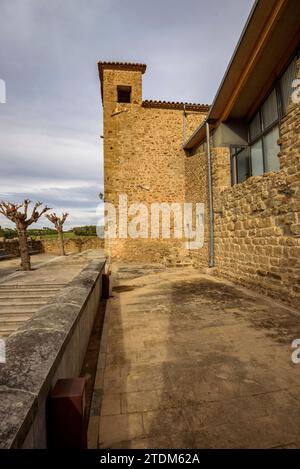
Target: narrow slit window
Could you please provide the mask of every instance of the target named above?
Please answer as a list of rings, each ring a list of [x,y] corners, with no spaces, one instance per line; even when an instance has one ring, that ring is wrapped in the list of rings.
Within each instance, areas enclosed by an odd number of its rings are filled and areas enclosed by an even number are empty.
[[[118,86],[117,88],[118,102],[121,103],[130,103],[131,101],[131,87],[129,86]]]

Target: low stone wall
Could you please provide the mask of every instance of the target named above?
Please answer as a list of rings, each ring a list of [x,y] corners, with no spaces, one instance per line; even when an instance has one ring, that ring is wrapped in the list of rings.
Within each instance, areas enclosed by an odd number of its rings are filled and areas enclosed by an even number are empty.
[[[0,364],[0,448],[47,448],[46,419],[46,401],[50,391],[59,378],[69,378],[79,376],[85,355],[98,306],[101,295],[102,274],[105,264],[105,260],[92,262],[53,299],[6,340],[6,364]]]
[[[18,239],[14,238],[14,239],[1,240],[0,243],[0,250],[3,249],[7,255],[9,255],[13,257],[17,257],[20,255],[19,244]],[[30,252],[34,252],[35,253],[39,252],[43,252],[43,247],[41,241],[36,239],[29,239],[29,246]]]
[[[95,236],[94,237],[82,236],[84,237],[68,238],[64,238],[64,244],[66,253],[76,253],[91,249],[104,249],[104,239],[99,238]],[[43,252],[48,253],[52,253],[59,254],[59,244],[57,239],[53,239],[41,238],[40,241]]]
[[[18,241],[14,239],[4,240],[3,241],[3,237],[0,242],[0,250],[4,250],[5,252],[5,254],[12,256],[18,256],[19,254],[19,246]]]
[[[83,237],[69,238],[65,238],[64,245],[65,243],[65,250],[67,254],[77,253],[91,249],[104,249],[104,239],[96,237],[89,237],[85,236]],[[29,239],[29,245],[31,253],[48,253],[59,254],[59,244],[57,238],[52,238],[50,239],[41,237],[36,239]],[[18,239],[9,239],[4,241],[0,241],[0,251],[1,249],[5,250],[5,253],[14,257],[18,257],[20,255],[19,248],[19,244]]]

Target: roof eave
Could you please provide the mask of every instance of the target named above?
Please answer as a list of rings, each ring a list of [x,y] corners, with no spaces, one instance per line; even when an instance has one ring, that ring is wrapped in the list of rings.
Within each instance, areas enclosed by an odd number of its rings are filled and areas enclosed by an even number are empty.
[[[268,39],[268,35],[272,29],[272,25],[277,21],[286,3],[286,0],[273,0],[274,7],[269,15],[265,14],[265,18],[262,17],[263,4],[260,0],[256,0],[251,10],[236,47],[214,99],[206,120],[213,120],[218,123],[225,121],[229,114],[235,100],[231,100],[232,96],[226,96],[226,85],[231,82],[228,81],[234,69],[239,70],[240,66],[239,57],[241,54],[241,48],[247,48],[249,56],[254,63],[260,52],[262,46]],[[204,123],[202,123],[182,147],[188,150],[203,140],[203,133]],[[258,28],[258,42],[254,44],[246,41],[249,32],[249,28],[254,26]],[[247,75],[236,78],[236,96],[239,91],[237,90],[242,89],[243,84],[247,78]],[[259,16],[260,22],[256,21]],[[271,3],[267,5],[271,8]],[[248,72],[251,73],[251,67]]]
[[[187,141],[183,144],[183,148],[184,150],[188,150],[192,148],[199,143],[205,138],[205,127],[208,120],[208,116],[196,129]]]

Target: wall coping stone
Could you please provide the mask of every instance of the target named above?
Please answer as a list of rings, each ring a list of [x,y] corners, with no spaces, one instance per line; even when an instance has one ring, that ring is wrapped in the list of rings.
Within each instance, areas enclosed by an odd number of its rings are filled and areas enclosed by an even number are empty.
[[[88,266],[63,288],[57,296],[44,306],[6,340],[6,352],[9,361],[5,364],[0,364],[0,448],[22,447],[21,446],[32,424],[40,403],[49,392],[53,378],[74,330],[84,310],[86,304],[105,265],[105,260],[90,262]]]

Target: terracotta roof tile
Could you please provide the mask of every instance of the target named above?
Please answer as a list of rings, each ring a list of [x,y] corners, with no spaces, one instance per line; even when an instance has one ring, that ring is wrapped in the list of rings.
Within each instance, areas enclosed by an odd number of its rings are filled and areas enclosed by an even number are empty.
[[[187,110],[199,111],[204,112],[208,112],[210,108],[211,107],[207,104],[201,104],[193,103],[177,102],[159,101],[151,100],[146,100],[142,102],[142,107],[156,108],[175,109],[182,110],[186,109]]]

